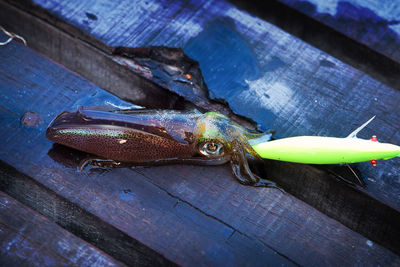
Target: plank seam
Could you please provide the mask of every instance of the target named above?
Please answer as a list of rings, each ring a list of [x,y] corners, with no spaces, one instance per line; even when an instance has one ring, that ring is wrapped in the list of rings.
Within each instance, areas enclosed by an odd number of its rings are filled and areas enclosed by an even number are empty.
[[[172,262],[162,255],[130,236],[74,203],[34,180],[30,177],[20,172],[13,167],[0,160],[0,190],[4,192],[18,201],[42,215],[73,234],[91,244],[116,259],[128,265],[132,265],[139,264],[145,266],[175,266],[176,264]],[[65,214],[60,214],[60,210],[65,212]]]
[[[248,1],[236,0],[228,0],[230,2],[252,14],[274,25],[305,42],[329,54],[343,62],[366,73],[372,77],[400,91],[400,84],[398,78],[400,74],[400,64],[394,60],[378,51],[373,49],[362,43],[349,37],[333,28],[314,19],[287,5],[276,0],[268,1],[262,3],[252,0]]]
[[[135,169],[130,169],[133,171],[141,175],[149,182],[153,185],[167,194],[171,197],[175,199],[179,202],[183,203],[194,209],[204,215],[220,223],[233,230],[232,234],[226,239],[228,240],[236,232],[244,236],[245,237],[250,239],[259,241],[263,245],[268,248],[275,252],[275,253],[289,261],[294,264],[298,266],[301,266],[288,256],[284,254],[283,254],[271,246],[257,238],[254,238],[241,231],[237,229],[233,226],[222,220],[204,211],[198,207],[187,201],[183,199],[178,196],[173,194],[164,188],[155,183],[145,174]]]

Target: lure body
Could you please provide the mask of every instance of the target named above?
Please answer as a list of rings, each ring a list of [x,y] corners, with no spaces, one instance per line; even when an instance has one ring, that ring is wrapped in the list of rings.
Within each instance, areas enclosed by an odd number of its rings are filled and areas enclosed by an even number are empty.
[[[352,163],[376,160],[381,159],[390,159],[400,155],[400,147],[395,145],[357,138],[343,138],[312,136],[298,136],[271,141],[253,145],[254,150],[263,158],[284,161],[311,164],[333,164]]]
[[[271,133],[261,134],[244,128],[220,113],[209,112],[204,114],[197,111],[191,111],[185,112],[169,110],[105,110],[87,109],[79,107],[76,113],[63,112],[52,121],[46,132],[46,137],[54,142],[96,155],[97,159],[91,159],[89,164],[98,165],[106,165],[121,166],[131,163],[136,165],[170,163],[183,163],[209,165],[223,164],[229,161],[234,175],[241,183],[258,186],[277,187],[274,183],[268,180],[262,179],[251,172],[247,162],[246,152],[258,156],[248,142],[248,139],[265,137],[269,140]]]

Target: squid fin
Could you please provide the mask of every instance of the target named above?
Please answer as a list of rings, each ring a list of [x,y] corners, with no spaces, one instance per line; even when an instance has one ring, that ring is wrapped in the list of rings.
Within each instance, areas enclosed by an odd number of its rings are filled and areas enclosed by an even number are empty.
[[[369,124],[376,116],[374,116],[365,123],[359,127],[351,133],[345,138],[357,138],[357,134]]]

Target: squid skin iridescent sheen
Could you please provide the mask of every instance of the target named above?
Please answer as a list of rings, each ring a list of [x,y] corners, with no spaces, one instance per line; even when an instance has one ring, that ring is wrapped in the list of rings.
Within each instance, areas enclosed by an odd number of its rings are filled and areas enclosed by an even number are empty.
[[[260,133],[244,128],[220,113],[212,112],[203,113],[196,111],[154,110],[139,109],[135,110],[102,110],[102,108],[96,108],[87,109],[79,106],[77,112],[62,112],[49,125],[46,132],[46,137],[51,141],[89,153],[96,156],[85,161],[82,166],[88,165],[121,167],[132,165],[155,165],[171,163],[180,163],[206,165],[217,165],[229,162],[234,176],[240,183],[248,185],[278,188],[274,182],[259,177],[252,173],[248,164],[246,153],[250,153],[255,157],[260,158],[248,141],[255,138],[270,141],[271,133]]]
[[[357,129],[346,138],[311,136],[290,137],[271,141],[272,132],[260,133],[244,128],[220,113],[212,112],[203,113],[196,111],[152,110],[143,109],[131,110],[103,110],[99,108],[87,109],[79,106],[76,112],[62,112],[52,121],[46,131],[46,136],[50,140],[97,156],[84,161],[83,165],[108,166],[120,167],[132,165],[155,165],[171,163],[177,163],[207,165],[217,165],[229,162],[234,176],[240,183],[248,185],[276,188],[280,189],[274,182],[259,177],[250,170],[247,159],[247,153],[257,158],[261,158],[292,162],[311,164],[336,164],[369,161],[375,164],[377,159],[389,159],[400,155],[400,147],[395,145],[377,142],[375,137],[370,140],[356,138],[356,134],[366,126],[373,118]]]

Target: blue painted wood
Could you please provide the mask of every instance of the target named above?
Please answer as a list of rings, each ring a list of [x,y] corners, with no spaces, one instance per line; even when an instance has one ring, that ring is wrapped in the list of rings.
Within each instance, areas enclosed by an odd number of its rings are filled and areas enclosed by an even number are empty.
[[[0,122],[5,126],[0,129],[0,136],[5,136],[0,141],[1,148],[0,159],[35,179],[39,183],[88,211],[107,223],[179,264],[188,265],[198,264],[203,265],[216,265],[225,261],[232,265],[259,264],[267,261],[275,264],[292,266],[294,262],[278,254],[266,244],[248,236],[244,233],[236,233],[232,241],[229,237],[237,231],[227,223],[222,222],[187,202],[183,201],[154,184],[143,175],[129,169],[116,169],[108,171],[100,171],[78,172],[76,166],[70,167],[64,162],[72,155],[73,160],[77,155],[72,151],[67,151],[56,157],[54,153],[53,143],[45,138],[46,127],[55,116],[64,110],[75,110],[77,105],[89,106],[94,105],[129,105],[84,79],[24,47],[17,43],[12,43],[0,49],[0,57],[3,59],[0,64]],[[218,168],[196,167],[183,168],[171,166],[162,173],[169,175],[168,182],[184,190],[185,185],[178,182],[173,178],[176,173],[189,172],[197,175],[200,180],[218,173],[229,183],[238,186],[226,165]],[[20,120],[27,111],[40,115],[40,123],[36,126],[27,126],[22,124]],[[62,210],[53,210],[48,206],[45,212],[50,212],[50,216],[56,218],[64,215]],[[239,246],[245,246],[252,249],[244,251]],[[387,253],[382,247],[381,253]]]
[[[117,261],[95,247],[85,242],[39,214],[23,205],[6,194],[0,191],[0,264],[3,266],[73,266],[126,266]]]
[[[400,3],[396,0],[387,0],[383,1],[375,0],[370,0],[366,1],[360,0],[335,0],[331,1],[317,0],[278,0],[323,23],[343,33],[349,37],[367,46],[400,63]]]
[[[74,109],[77,104],[89,105],[100,95],[110,95],[86,80],[49,61],[16,43],[0,48],[0,91],[0,120],[3,126],[0,130],[0,135],[7,137],[0,140],[0,159],[8,163],[50,189],[148,246],[159,252],[172,261],[184,265],[216,265],[220,264],[235,265],[292,265],[296,263],[304,265],[333,264],[348,264],[352,262],[384,264],[398,263],[400,258],[388,250],[358,234],[288,194],[284,195],[278,190],[242,186],[233,180],[227,166],[211,167],[181,166],[182,165],[129,169],[115,169],[104,171],[77,172],[74,168],[54,160],[52,143],[44,138],[45,127],[55,115],[65,109]],[[41,119],[39,125],[30,127],[21,124],[20,119],[27,110],[39,114]],[[64,157],[76,157],[73,151],[61,153]]]
[[[258,123],[261,129],[277,129],[277,137],[284,137],[300,135],[321,135],[343,137],[375,114],[378,118],[361,133],[361,137],[368,138],[375,133],[382,142],[400,143],[400,135],[398,131],[400,112],[398,105],[400,98],[400,92],[381,83],[321,51],[282,31],[272,25],[237,8],[233,5],[222,0],[210,1],[110,1],[49,1],[36,0],[34,3],[59,19],[78,28],[87,34],[110,46],[125,46],[134,47],[160,45],[182,47],[186,53],[199,62],[211,96],[227,101],[234,112],[252,119]],[[399,175],[400,159],[378,162],[378,168],[373,168],[368,164],[358,164],[369,193],[400,211],[400,184]],[[86,13],[93,14],[97,19],[89,19]]]

